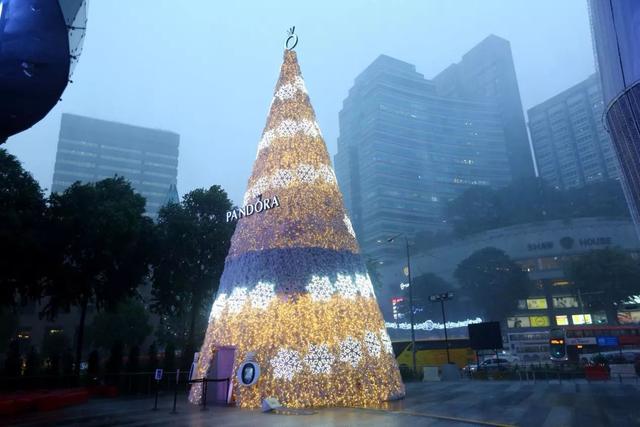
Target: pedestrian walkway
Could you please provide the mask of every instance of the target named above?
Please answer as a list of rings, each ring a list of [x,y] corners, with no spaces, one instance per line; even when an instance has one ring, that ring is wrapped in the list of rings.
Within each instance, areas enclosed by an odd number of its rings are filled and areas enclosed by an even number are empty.
[[[206,425],[239,426],[325,426],[329,425],[370,427],[377,426],[536,426],[640,426],[640,384],[608,382],[604,383],[536,383],[497,381],[461,381],[463,382],[411,383],[407,385],[407,399],[370,408],[335,408],[319,409],[311,415],[290,415],[264,414],[257,410],[241,410],[234,407],[209,406],[205,411],[187,403],[185,395],[178,399],[178,414],[170,414],[173,395],[160,396],[158,411],[152,411],[153,398],[142,398],[95,399],[84,405],[41,414],[33,414],[17,419],[8,420],[10,424],[24,427],[31,426],[80,425],[93,427],[102,426],[202,426]]]

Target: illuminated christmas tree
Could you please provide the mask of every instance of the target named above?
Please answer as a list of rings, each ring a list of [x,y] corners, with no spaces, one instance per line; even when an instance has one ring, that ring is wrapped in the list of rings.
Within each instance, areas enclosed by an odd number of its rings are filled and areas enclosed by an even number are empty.
[[[210,366],[214,346],[232,345],[237,347],[235,370],[251,352],[262,370],[256,385],[245,387],[234,383],[234,397],[241,407],[258,407],[265,397],[275,397],[288,407],[365,405],[404,396],[404,389],[379,307],[349,219],[346,213],[334,171],[301,75],[295,52],[287,48],[265,128],[263,132],[242,208],[230,214],[230,220],[238,220],[217,296],[213,305],[196,375],[202,378]],[[202,390],[198,384],[191,389],[191,402],[200,401]]]

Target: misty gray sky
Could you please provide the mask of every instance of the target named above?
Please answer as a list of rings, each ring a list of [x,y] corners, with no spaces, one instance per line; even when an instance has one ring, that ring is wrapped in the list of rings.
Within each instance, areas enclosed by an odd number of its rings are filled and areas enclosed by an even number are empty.
[[[61,102],[35,127],[9,139],[5,147],[19,158],[45,189],[51,188],[60,117],[65,112],[177,132],[181,135],[177,190],[182,194],[195,188],[221,184],[236,203],[242,199],[279,71],[286,30],[294,24],[301,40],[296,49],[309,93],[331,156],[335,155],[338,132],[338,113],[355,77],[381,53],[415,64],[418,71],[430,79],[492,32],[511,42],[524,110],[586,78],[594,69],[586,0],[528,0],[477,1],[471,0],[358,1],[350,0],[217,2],[212,1],[138,0],[132,1],[90,0],[87,32],[83,54]]]

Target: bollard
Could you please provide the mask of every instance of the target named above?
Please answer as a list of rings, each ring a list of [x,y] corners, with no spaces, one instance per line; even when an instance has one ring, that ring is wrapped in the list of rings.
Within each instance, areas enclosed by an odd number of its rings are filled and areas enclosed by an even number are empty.
[[[155,394],[155,398],[154,407],[152,410],[156,411],[157,410],[158,398],[159,382],[160,381],[156,380]]]
[[[176,414],[177,413],[176,408],[177,403],[177,399],[178,385],[179,381],[180,369],[177,369],[176,374],[176,379],[174,389],[174,393],[173,408],[171,412],[172,414]]]

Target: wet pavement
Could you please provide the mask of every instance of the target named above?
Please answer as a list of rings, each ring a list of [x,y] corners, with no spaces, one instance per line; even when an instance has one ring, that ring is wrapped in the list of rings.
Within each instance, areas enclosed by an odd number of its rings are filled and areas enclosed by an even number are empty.
[[[407,399],[374,408],[341,408],[319,409],[308,415],[264,414],[257,410],[242,410],[232,407],[210,406],[205,410],[187,403],[185,395],[178,398],[177,414],[170,414],[173,395],[161,395],[157,411],[152,411],[153,398],[92,399],[89,403],[56,411],[39,414],[32,414],[0,422],[18,426],[172,426],[282,426],[408,426],[473,426],[484,425],[507,426],[640,426],[640,384],[634,381],[622,384],[616,382],[598,383],[574,382],[520,382],[466,381],[464,382],[416,383],[407,384]]]

